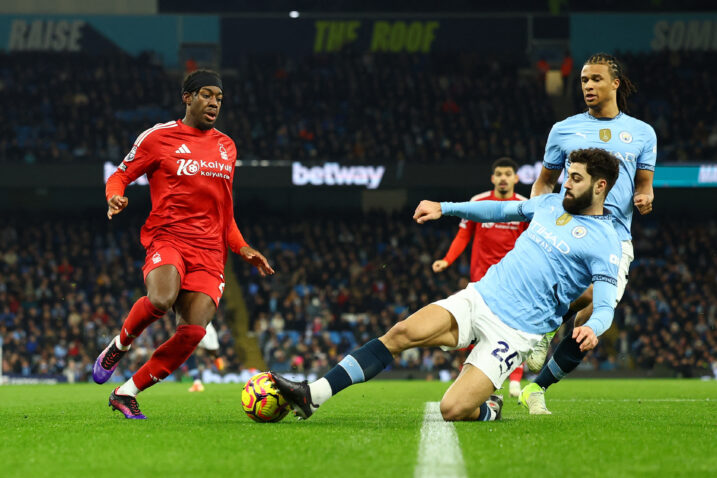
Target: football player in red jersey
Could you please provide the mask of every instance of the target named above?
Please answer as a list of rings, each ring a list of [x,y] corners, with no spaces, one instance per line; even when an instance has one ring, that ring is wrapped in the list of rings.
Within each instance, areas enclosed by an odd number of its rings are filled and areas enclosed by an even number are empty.
[[[125,383],[110,394],[109,405],[124,414],[126,418],[144,419],[135,398],[137,394],[165,378],[185,362],[205,335],[205,328],[214,315],[224,288],[224,269],[228,247],[258,269],[262,276],[275,273],[265,257],[246,243],[234,220],[232,190],[237,148],[231,138],[213,128],[222,105],[223,87],[219,74],[210,70],[198,70],[185,77],[182,96],[186,111],[184,119],[156,125],[139,135],[132,148],[105,186],[109,220],[128,206],[128,200],[124,195],[125,187],[143,174],[147,175],[151,195],[152,209],[141,231],[141,241],[147,252],[143,270],[147,294],[134,304],[123,324],[120,332],[97,358],[92,372],[96,383],[106,382],[133,341],[149,325],[173,308],[177,316],[177,326],[175,334],[157,348],[149,360]]]
[[[522,232],[527,229],[528,223],[524,222],[500,223],[478,223],[464,219],[460,223],[458,232],[444,258],[436,261],[432,264],[433,271],[437,273],[446,269],[462,254],[469,242],[473,241],[470,271],[470,282],[477,282],[484,276],[490,266],[499,262],[514,246],[515,242]],[[518,165],[511,158],[503,157],[495,161],[491,167],[491,182],[494,186],[493,190],[484,192],[474,196],[470,201],[494,200],[519,201],[528,199],[514,192],[514,188],[518,181],[517,171]],[[517,368],[510,376],[509,392],[511,396],[517,397],[520,393],[520,384],[523,374],[523,366]]]

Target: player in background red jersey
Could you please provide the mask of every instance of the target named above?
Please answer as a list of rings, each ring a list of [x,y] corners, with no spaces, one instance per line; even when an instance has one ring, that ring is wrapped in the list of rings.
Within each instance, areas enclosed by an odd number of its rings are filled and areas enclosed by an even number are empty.
[[[459,230],[444,258],[436,261],[432,264],[433,271],[437,273],[446,269],[462,254],[469,242],[473,241],[470,271],[470,282],[477,282],[484,276],[489,267],[499,262],[514,246],[516,240],[527,227],[528,223],[522,222],[500,223],[478,223],[464,219],[460,223]],[[484,192],[473,197],[472,201],[492,200],[519,201],[528,199],[515,193],[514,188],[518,180],[517,172],[518,166],[513,160],[506,156],[495,161],[491,167],[491,182],[494,186],[494,190]],[[523,374],[523,366],[517,368],[510,376],[509,394],[516,398],[520,393],[520,384]]]
[[[169,375],[187,360],[204,336],[206,326],[213,318],[224,288],[224,267],[227,256],[227,246],[249,263],[257,267],[262,276],[275,273],[264,256],[246,243],[234,220],[232,189],[237,149],[232,139],[213,128],[222,104],[223,90],[220,75],[210,70],[197,70],[186,77],[183,85],[182,100],[185,106],[185,117],[181,120],[156,125],[139,135],[132,148],[105,186],[109,220],[128,206],[128,200],[124,195],[125,187],[143,174],[147,175],[151,195],[152,209],[141,231],[141,241],[147,252],[143,270],[147,294],[134,304],[123,324],[120,333],[98,357],[93,370],[93,378],[98,383],[106,382],[133,341],[149,325],[173,308],[177,316],[177,329],[173,336],[157,348],[150,359],[125,383],[110,394],[109,405],[124,414],[126,418],[144,419],[136,400],[136,395]]]

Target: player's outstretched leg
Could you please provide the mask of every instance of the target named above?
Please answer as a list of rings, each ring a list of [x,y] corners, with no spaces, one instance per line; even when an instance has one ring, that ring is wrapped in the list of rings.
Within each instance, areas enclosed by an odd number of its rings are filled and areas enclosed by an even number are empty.
[[[289,403],[299,417],[306,419],[325,401],[333,395],[353,384],[366,381],[374,377],[389,365],[393,360],[393,355],[380,339],[373,339],[348,355],[336,366],[327,373],[325,377],[309,385],[306,381],[300,382],[292,382],[273,372],[269,372],[279,392]]]
[[[129,313],[122,326],[120,334],[112,339],[111,343],[102,351],[96,360],[93,369],[93,379],[96,383],[101,384],[105,383],[110,378],[117,366],[120,360],[130,348],[133,340],[150,324],[163,316],[166,312],[154,306],[146,296],[145,296],[136,301]]]
[[[146,419],[147,417],[141,413],[136,398],[133,396],[121,395],[117,393],[118,389],[116,389],[110,394],[109,401],[109,406],[116,410],[122,412],[127,419]]]
[[[458,326],[451,313],[442,307],[431,304],[423,308],[405,320],[394,325],[384,336],[370,341],[348,355],[322,378],[310,384],[306,382],[292,382],[273,372],[269,373],[278,390],[299,417],[304,418],[311,416],[318,407],[334,395],[351,385],[369,380],[386,368],[393,360],[394,356],[409,348],[421,346],[435,346],[444,345],[452,347],[456,346],[458,339]]]

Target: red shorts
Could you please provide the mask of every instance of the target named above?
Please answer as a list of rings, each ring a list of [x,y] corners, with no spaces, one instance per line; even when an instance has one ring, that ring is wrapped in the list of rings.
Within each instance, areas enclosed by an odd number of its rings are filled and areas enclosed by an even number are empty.
[[[145,281],[147,276],[153,269],[165,265],[173,265],[179,273],[181,290],[201,292],[211,297],[217,307],[222,296],[225,284],[223,273],[224,269],[223,255],[220,251],[200,249],[185,245],[180,246],[175,243],[163,240],[153,240],[147,251],[146,260],[142,269]]]

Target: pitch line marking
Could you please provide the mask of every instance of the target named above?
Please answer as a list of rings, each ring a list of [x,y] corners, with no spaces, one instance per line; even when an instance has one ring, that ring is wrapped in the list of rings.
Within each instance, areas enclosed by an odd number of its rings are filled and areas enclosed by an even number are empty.
[[[550,399],[551,402],[711,402],[710,398],[697,399],[687,398],[634,398],[630,399],[588,398],[578,399],[580,398],[574,398],[570,399]]]
[[[418,454],[418,460],[414,474],[414,478],[425,478],[441,476],[447,478],[465,478],[467,475],[457,434],[452,423],[444,421],[440,411],[439,402],[426,402]]]

